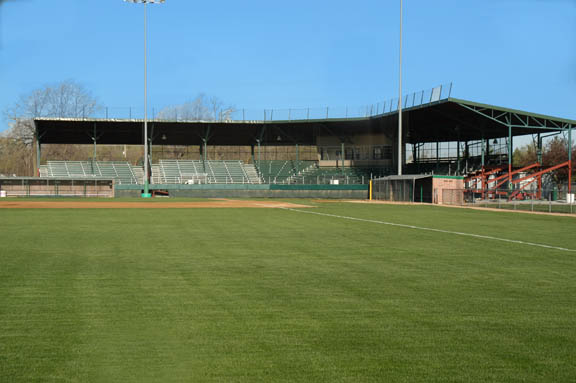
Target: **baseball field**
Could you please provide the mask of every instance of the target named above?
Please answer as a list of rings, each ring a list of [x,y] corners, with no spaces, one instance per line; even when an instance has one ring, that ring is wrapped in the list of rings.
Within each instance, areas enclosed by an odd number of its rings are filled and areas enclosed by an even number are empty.
[[[0,382],[572,382],[576,373],[576,218],[438,207],[319,201],[290,201],[170,200],[143,202],[60,200],[12,200],[0,203]]]

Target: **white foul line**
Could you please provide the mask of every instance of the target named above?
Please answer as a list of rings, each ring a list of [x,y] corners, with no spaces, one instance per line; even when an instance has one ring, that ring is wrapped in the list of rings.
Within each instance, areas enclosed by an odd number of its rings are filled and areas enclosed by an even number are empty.
[[[389,222],[366,219],[323,213],[293,209],[294,208],[280,208],[286,210],[303,213],[350,220],[399,227],[418,230],[442,233],[484,239],[518,244],[562,251],[571,252],[576,252],[576,249],[571,249],[541,244],[509,239],[495,237],[477,234],[468,233],[437,229],[404,224],[394,223]]]

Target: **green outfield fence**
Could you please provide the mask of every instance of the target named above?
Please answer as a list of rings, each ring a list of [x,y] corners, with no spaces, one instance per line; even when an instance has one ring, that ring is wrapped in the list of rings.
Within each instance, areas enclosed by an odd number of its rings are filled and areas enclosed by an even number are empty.
[[[325,184],[311,185],[269,184],[198,184],[194,185],[176,184],[155,184],[149,186],[153,195],[188,198],[318,198],[341,199],[368,199],[369,186],[360,184],[352,185],[329,185]],[[115,197],[138,197],[141,192],[141,185],[115,185]]]

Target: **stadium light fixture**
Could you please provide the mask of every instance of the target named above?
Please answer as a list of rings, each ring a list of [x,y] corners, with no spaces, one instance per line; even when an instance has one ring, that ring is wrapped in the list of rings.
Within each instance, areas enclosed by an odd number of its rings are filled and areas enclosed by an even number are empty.
[[[147,3],[156,4],[161,4],[165,2],[165,0],[123,0],[126,2],[133,3],[144,4],[144,171],[144,191],[142,195],[143,198],[150,198],[151,196],[149,189],[149,175],[148,152],[148,131],[147,127],[148,123],[147,110]]]

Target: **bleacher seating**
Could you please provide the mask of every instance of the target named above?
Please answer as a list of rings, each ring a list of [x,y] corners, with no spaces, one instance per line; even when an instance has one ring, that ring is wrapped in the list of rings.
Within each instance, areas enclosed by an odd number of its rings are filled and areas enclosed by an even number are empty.
[[[261,175],[265,182],[270,183],[283,183],[291,177],[301,174],[307,169],[314,166],[316,163],[315,161],[277,160],[261,160],[259,170]],[[256,165],[258,165],[257,161]]]
[[[254,166],[245,164],[241,161],[208,161],[204,162],[200,160],[160,160],[156,168],[158,173],[156,175],[153,167],[153,182],[157,183],[172,184],[177,184],[189,182],[198,182],[227,184],[234,183],[261,183],[261,180],[254,168]]]
[[[393,169],[389,168],[357,167],[323,167],[313,166],[308,168],[299,175],[291,177],[288,181],[291,183],[318,184],[327,184],[335,180],[339,180],[339,183],[352,184],[365,184],[372,178],[380,177],[394,174]]]
[[[92,178],[96,177],[113,179],[117,182],[123,184],[132,184],[139,183],[129,162],[113,161],[108,162],[106,161],[48,161],[47,164],[40,167],[40,172],[41,176],[53,178]]]
[[[158,184],[209,183],[214,184],[236,184],[241,183],[248,184],[271,183],[302,184],[328,184],[338,179],[339,183],[352,184],[367,183],[369,179],[394,174],[393,169],[385,168],[359,167],[319,167],[315,161],[298,161],[293,160],[283,161],[271,160],[261,161],[259,171],[256,164],[245,164],[241,161],[208,161],[204,162],[200,160],[160,160],[158,164],[153,164],[151,170],[151,183]],[[144,177],[142,166],[131,166],[128,162],[104,161],[49,161],[40,167],[40,173],[41,177],[64,178],[91,178],[95,177],[110,178],[121,184],[141,184]]]

